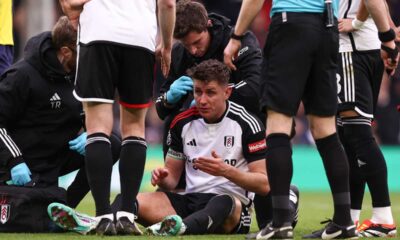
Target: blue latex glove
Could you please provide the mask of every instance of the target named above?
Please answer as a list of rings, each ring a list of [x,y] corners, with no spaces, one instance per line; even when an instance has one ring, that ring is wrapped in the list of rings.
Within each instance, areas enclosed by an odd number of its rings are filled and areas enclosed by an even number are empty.
[[[190,104],[190,107],[192,107],[196,105],[196,102],[194,98]]]
[[[80,154],[84,156],[85,154],[85,148],[87,136],[87,133],[85,132],[84,131],[81,135],[74,139],[70,141],[69,142],[69,148],[72,150],[76,151]]]
[[[167,99],[167,103],[171,104],[175,104],[176,103],[184,96],[188,93],[188,92],[193,90],[193,82],[191,78],[186,76],[182,76],[173,82],[169,90],[166,95]]]
[[[20,163],[12,168],[11,171],[11,177],[13,185],[22,186],[31,181],[31,176],[30,178],[31,173],[26,163]]]

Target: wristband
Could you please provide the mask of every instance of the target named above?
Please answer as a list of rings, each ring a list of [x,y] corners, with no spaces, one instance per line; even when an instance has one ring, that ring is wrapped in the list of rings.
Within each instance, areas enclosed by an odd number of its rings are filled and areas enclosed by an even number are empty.
[[[235,31],[232,31],[230,38],[240,41],[244,38],[244,35],[237,35],[233,32]]]
[[[169,108],[173,107],[173,105],[167,102],[167,92],[166,92],[162,94],[161,97],[161,101],[165,107]]]
[[[396,35],[393,29],[390,28],[388,31],[384,32],[379,32],[378,35],[380,41],[383,42],[389,42],[395,39],[396,37]]]
[[[357,30],[361,29],[365,22],[361,21],[356,18],[355,17],[352,21],[352,25],[353,29]]]

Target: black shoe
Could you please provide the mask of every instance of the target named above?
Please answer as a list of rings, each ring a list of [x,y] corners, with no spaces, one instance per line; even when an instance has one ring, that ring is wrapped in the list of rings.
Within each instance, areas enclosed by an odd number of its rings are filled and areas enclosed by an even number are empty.
[[[138,227],[135,222],[131,222],[128,218],[129,217],[122,217],[118,219],[115,225],[116,226],[116,230],[119,236],[120,235],[142,235],[142,233],[140,229]]]
[[[357,239],[358,237],[356,233],[356,226],[354,225],[345,226],[341,226],[335,223],[331,220],[321,222],[321,224],[329,223],[323,228],[308,235],[303,236],[304,239]]]
[[[293,230],[292,226],[284,226],[276,228],[272,227],[272,224],[268,224],[267,226],[257,233],[256,239],[293,239]]]
[[[116,235],[116,229],[114,224],[112,220],[108,218],[102,218],[98,224],[95,230],[96,234],[99,235]]]
[[[292,228],[294,229],[297,224],[298,220],[299,204],[299,190],[295,185],[291,185],[290,188],[289,196],[290,204],[290,212],[292,220]]]

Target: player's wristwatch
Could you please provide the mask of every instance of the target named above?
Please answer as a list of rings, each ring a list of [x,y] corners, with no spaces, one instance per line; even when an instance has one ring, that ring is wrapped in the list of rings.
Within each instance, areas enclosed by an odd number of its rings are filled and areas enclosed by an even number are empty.
[[[230,36],[230,38],[240,41],[244,38],[245,35],[244,34],[242,35],[236,35],[233,30]]]
[[[161,96],[161,100],[164,106],[168,108],[173,108],[174,106],[174,105],[167,102],[167,92],[163,93]]]

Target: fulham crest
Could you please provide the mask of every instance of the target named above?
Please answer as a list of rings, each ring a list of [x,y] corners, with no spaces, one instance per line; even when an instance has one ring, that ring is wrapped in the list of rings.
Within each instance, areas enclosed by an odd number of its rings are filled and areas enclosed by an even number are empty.
[[[224,146],[229,149],[233,147],[234,145],[234,136],[225,136],[224,139]]]
[[[9,219],[10,215],[10,205],[8,204],[6,204],[6,198],[3,196],[0,201],[0,222],[1,224],[5,224]]]

